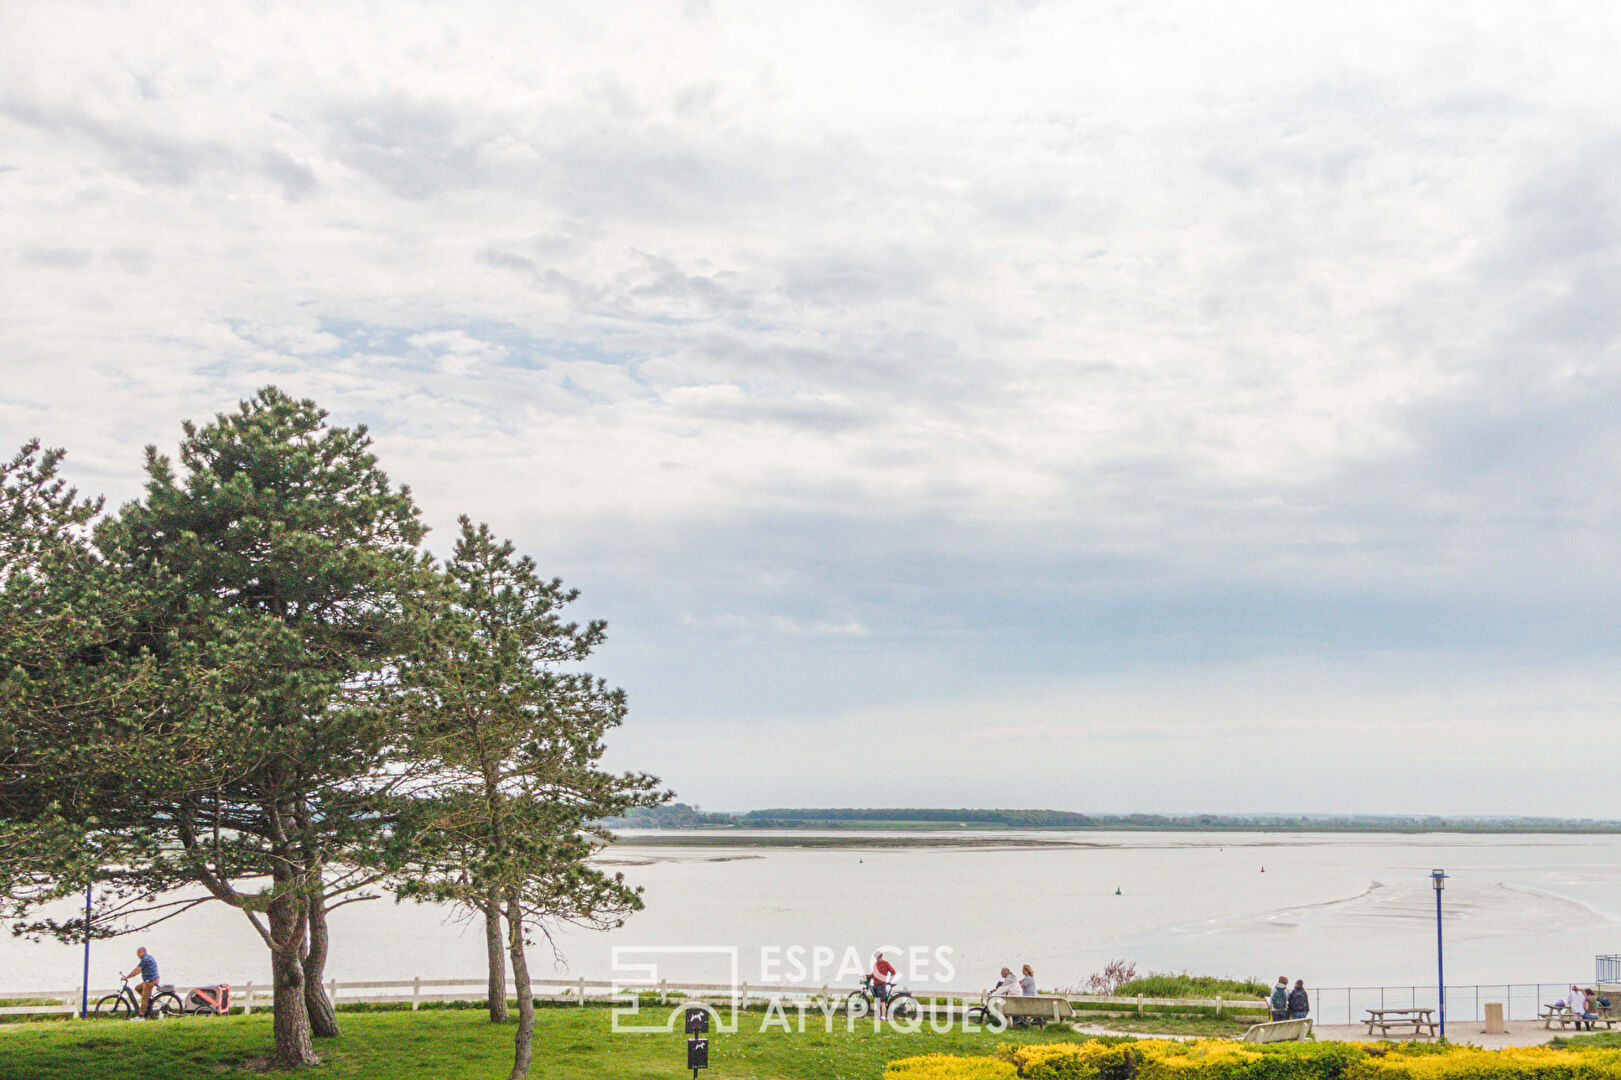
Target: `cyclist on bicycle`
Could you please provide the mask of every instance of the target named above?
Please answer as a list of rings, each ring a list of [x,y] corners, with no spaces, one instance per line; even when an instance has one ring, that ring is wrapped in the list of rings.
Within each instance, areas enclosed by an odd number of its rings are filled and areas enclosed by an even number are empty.
[[[159,974],[156,959],[143,947],[137,947],[138,965],[123,978],[132,978],[139,972],[142,981],[138,985],[140,996],[140,1009],[139,1018],[144,1018],[148,1015],[151,997],[159,982]]]
[[[878,1018],[881,1022],[885,1017],[886,1006],[898,974],[897,970],[884,956],[883,951],[875,951],[873,968],[868,978],[878,1009]]]

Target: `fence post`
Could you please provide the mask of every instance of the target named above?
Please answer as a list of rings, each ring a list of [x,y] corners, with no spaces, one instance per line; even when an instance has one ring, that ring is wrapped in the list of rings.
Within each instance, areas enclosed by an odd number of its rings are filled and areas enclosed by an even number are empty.
[[[337,1006],[337,996],[338,982],[334,977],[329,983],[329,999],[335,1013]]]
[[[251,1015],[253,994],[254,993],[253,984],[250,980],[244,985],[243,1000],[243,1012],[244,1016]]]
[[[1144,1014],[1144,995],[1140,994],[1137,997],[1137,1011],[1139,1015]]]
[[[1223,996],[1218,994],[1216,1001],[1216,1017],[1221,1018],[1223,1011]]]
[[[586,1002],[586,980],[584,976],[580,976],[578,983],[579,1006],[583,1008]]]
[[[421,985],[421,976],[415,976],[413,982],[413,986],[411,1011],[417,1011],[419,1005],[419,1001]]]
[[[667,979],[661,978],[659,984],[659,1002],[661,1006],[667,1004]]]

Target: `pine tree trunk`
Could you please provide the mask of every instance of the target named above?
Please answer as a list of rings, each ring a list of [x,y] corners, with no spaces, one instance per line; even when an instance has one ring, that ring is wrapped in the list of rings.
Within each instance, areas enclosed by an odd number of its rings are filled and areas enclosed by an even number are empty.
[[[321,896],[317,894],[308,901],[308,943],[303,969],[306,1009],[314,1036],[324,1038],[335,1037],[341,1033],[334,1006],[323,985],[326,963],[329,953],[329,936],[325,906]]]
[[[484,909],[488,966],[488,1000],[489,1018],[492,1023],[503,1023],[507,1019],[506,976],[507,968],[502,935],[500,895],[493,887],[486,895]]]
[[[313,1045],[310,1023],[306,1005],[302,957],[305,938],[305,896],[293,891],[271,902],[267,913],[270,932],[277,946],[272,951],[273,979],[273,1031],[275,1044],[274,1065],[285,1068],[300,1068],[319,1064]],[[287,883],[278,874],[276,884],[281,887]]]
[[[529,1072],[532,1052],[532,1038],[534,1023],[534,1003],[524,947],[523,914],[518,890],[509,888],[506,893],[506,909],[508,928],[508,941],[518,1003],[518,1023],[515,1038],[515,1059],[508,1080],[526,1080]]]

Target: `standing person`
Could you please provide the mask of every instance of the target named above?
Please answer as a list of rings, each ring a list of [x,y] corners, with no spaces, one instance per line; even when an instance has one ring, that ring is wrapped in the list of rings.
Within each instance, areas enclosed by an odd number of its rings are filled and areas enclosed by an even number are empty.
[[[1277,982],[1273,988],[1269,1001],[1272,1021],[1288,1019],[1289,982],[1286,976],[1279,976]]]
[[[881,1022],[885,1017],[886,1007],[894,981],[898,973],[896,968],[886,959],[883,952],[880,950],[875,952],[873,969],[868,977],[877,1003],[878,1018]]]
[[[1022,966],[1023,976],[1019,983],[1023,996],[1036,996],[1037,990],[1032,966],[1027,963]]]
[[[136,1019],[144,1019],[149,1013],[151,996],[159,982],[159,974],[156,959],[143,947],[137,947],[138,965],[123,978],[132,978],[139,972],[142,981],[138,985],[140,996],[140,1012]]]
[[[1310,1009],[1309,997],[1303,986],[1303,980],[1297,980],[1292,991],[1287,996],[1288,1020],[1303,1019],[1309,1015]]]

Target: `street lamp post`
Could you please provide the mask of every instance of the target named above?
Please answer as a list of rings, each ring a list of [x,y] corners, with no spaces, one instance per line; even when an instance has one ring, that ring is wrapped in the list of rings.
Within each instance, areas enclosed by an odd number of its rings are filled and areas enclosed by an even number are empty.
[[[1437,959],[1439,1017],[1439,1037],[1444,1041],[1446,1037],[1446,1013],[1443,952],[1442,923],[1442,894],[1447,876],[1443,869],[1433,869],[1431,876],[1436,902]]]
[[[83,972],[81,1007],[81,1020],[88,1017],[88,985],[90,961],[92,903],[92,884],[87,882],[85,897],[85,918]]]

